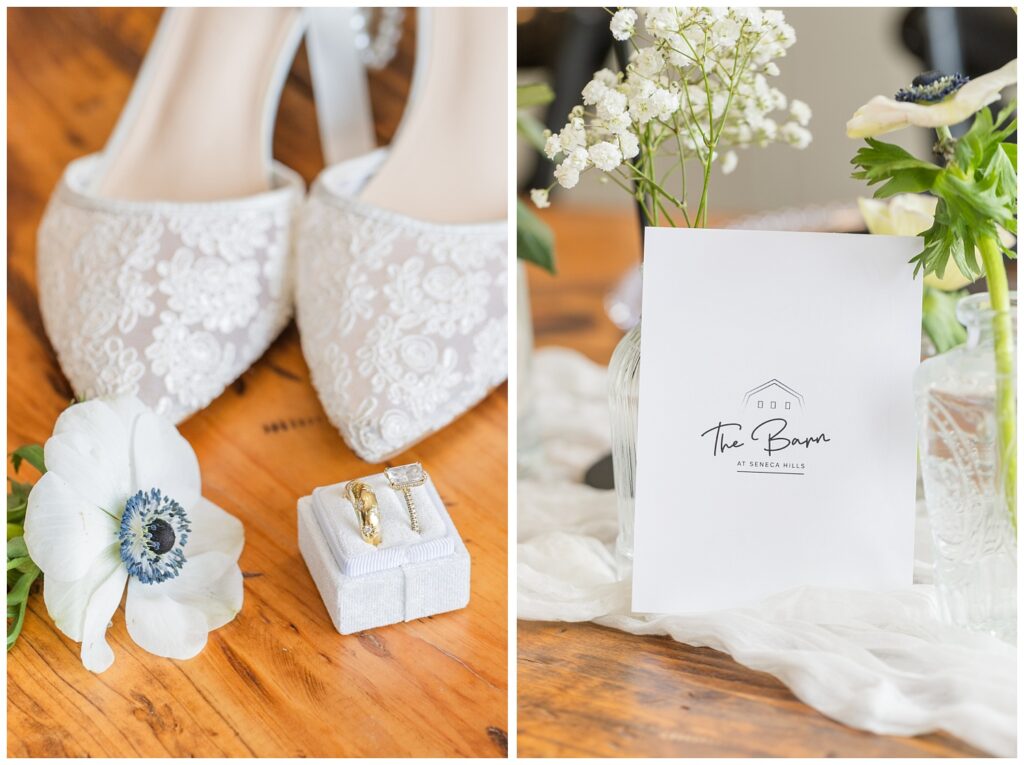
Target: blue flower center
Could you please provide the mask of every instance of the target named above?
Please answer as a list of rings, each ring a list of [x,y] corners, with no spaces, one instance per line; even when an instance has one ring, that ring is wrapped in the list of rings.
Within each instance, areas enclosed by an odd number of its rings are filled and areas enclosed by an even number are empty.
[[[158,583],[178,576],[186,561],[184,551],[191,529],[188,518],[184,510],[175,500],[162,494],[159,489],[153,488],[147,492],[139,491],[127,501],[121,520],[119,533],[120,555],[129,573],[143,583],[150,584]]]
[[[914,78],[910,87],[901,89],[895,94],[895,101],[923,104],[933,104],[941,102],[952,96],[969,81],[969,77],[959,73],[945,74],[934,71],[927,71]]]

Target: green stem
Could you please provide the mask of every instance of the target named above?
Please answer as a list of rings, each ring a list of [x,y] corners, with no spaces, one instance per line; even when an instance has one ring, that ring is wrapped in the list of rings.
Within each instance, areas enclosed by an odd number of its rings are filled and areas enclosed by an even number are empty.
[[[1013,527],[1016,532],[1016,465],[1014,359],[1013,325],[1007,276],[1000,247],[994,234],[986,234],[977,240],[985,271],[991,307],[994,313],[993,321],[996,373],[996,416],[1000,465],[1007,506]]]

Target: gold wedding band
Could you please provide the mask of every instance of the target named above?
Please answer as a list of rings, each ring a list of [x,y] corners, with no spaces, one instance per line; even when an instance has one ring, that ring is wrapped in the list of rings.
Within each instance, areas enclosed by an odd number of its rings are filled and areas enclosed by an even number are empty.
[[[381,533],[379,515],[375,493],[367,484],[359,481],[351,481],[346,486],[345,493],[356,512],[361,536],[364,541],[376,547],[381,544]]]
[[[419,462],[401,466],[386,468],[385,473],[391,488],[403,495],[409,513],[412,531],[421,533],[416,506],[412,492],[413,488],[423,485],[428,476]]]

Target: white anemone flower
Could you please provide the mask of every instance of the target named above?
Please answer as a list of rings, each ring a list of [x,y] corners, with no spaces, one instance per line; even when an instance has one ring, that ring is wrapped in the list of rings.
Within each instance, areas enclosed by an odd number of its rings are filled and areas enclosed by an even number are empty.
[[[243,594],[242,575],[237,563],[243,546],[243,527],[238,520],[201,496],[199,465],[194,451],[176,429],[133,397],[92,400],[74,405],[61,414],[43,450],[47,471],[30,492],[25,523],[25,541],[32,559],[44,573],[44,599],[48,612],[60,630],[80,644],[83,666],[96,673],[106,671],[115,657],[104,636],[127,585],[125,612],[128,633],[139,646],[156,655],[178,659],[192,658],[204,648],[209,632],[230,622],[241,609]]]
[[[982,108],[999,100],[1002,91],[1017,81],[1015,58],[1001,68],[966,83],[942,100],[932,103],[897,100],[883,96],[876,96],[857,110],[847,124],[847,135],[852,138],[864,138],[873,137],[911,126],[934,128],[958,124],[969,118]],[[925,83],[920,86],[926,88],[933,83]]]

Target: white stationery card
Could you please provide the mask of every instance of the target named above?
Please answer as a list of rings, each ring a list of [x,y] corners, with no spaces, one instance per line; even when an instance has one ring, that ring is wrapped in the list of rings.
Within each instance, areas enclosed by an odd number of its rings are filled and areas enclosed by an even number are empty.
[[[765,596],[805,585],[880,590],[908,585],[912,582],[917,449],[911,379],[920,359],[922,280],[913,278],[909,259],[922,249],[920,238],[870,235],[647,228],[645,242],[633,591],[633,610],[638,612],[679,613],[752,605]]]

